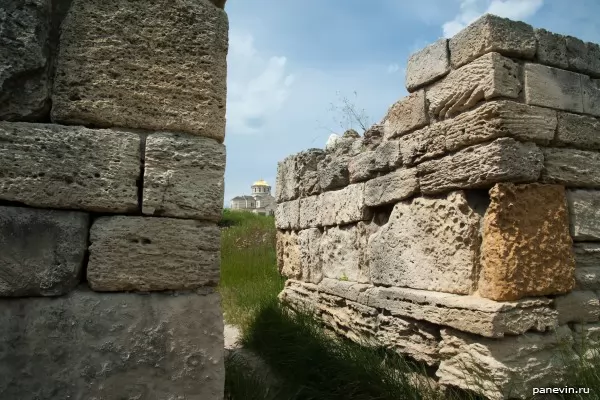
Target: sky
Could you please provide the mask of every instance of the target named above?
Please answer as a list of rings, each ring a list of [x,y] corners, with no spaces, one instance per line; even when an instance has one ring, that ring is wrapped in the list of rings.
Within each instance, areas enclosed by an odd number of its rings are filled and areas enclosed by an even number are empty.
[[[278,0],[228,0],[225,10],[230,18],[226,139],[227,161],[225,177],[225,207],[237,195],[250,194],[250,187],[255,180],[264,179],[275,188],[277,162],[292,154],[311,148],[323,148],[331,133],[341,134],[349,126],[362,133],[358,126],[345,125],[340,109],[345,98],[367,116],[369,125],[380,121],[393,103],[407,95],[404,85],[405,66],[410,54],[443,37],[450,37],[486,12],[529,23],[535,27],[600,43],[600,24],[595,23],[600,12],[600,0]]]

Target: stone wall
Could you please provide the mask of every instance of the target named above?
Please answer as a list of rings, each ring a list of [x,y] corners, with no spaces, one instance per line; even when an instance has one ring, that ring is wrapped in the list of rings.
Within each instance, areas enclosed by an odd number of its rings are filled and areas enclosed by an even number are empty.
[[[215,222],[220,218],[223,202],[225,112],[228,39],[228,18],[222,8],[225,1],[191,0],[33,0],[29,1],[9,0],[0,4],[0,323],[0,398],[8,400],[121,399],[222,399],[224,387],[223,323],[219,294],[214,290],[219,280],[220,234]]]
[[[434,367],[440,384],[478,391],[493,399],[530,396],[533,388],[559,384],[564,371],[560,350],[573,347],[583,337],[592,342],[600,339],[600,46],[487,14],[447,41],[442,39],[409,57],[405,84],[410,94],[391,106],[385,118],[358,138],[352,131],[324,150],[309,149],[279,162],[277,188],[278,267],[288,280],[280,297],[294,307],[313,309],[332,330],[354,340],[386,346]]]

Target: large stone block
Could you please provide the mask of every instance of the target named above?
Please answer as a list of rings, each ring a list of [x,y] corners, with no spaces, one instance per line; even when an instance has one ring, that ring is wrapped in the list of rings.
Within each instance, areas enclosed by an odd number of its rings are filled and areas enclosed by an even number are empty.
[[[323,277],[328,278],[363,283],[369,282],[369,261],[367,258],[367,242],[370,236],[377,229],[373,225],[360,222],[358,224],[326,229],[321,238],[320,250],[321,250],[322,267]]]
[[[582,88],[583,104],[583,112],[587,114],[596,116],[600,118],[600,79],[591,79],[586,76],[582,76],[581,79]]]
[[[298,230],[301,213],[300,215],[300,204],[303,199],[289,201],[277,204],[275,211],[275,220],[276,228],[281,229],[285,229]]]
[[[323,278],[318,287],[319,292],[322,292],[337,296],[358,303],[359,299],[364,300],[361,296],[362,296],[366,290],[372,287],[372,285],[336,279]]]
[[[321,221],[323,226],[340,225],[348,224],[360,221],[369,220],[372,213],[365,203],[364,194],[364,183],[358,183],[347,186],[345,189],[330,192],[326,192],[321,195]]]
[[[83,286],[67,295],[56,298],[25,298],[0,301],[0,336],[4,339],[0,351],[0,398],[26,400],[51,399],[151,399],[183,398],[191,400],[219,400],[223,398],[224,377],[223,346],[223,322],[218,293],[203,295],[192,293],[166,294],[94,293]]]
[[[372,207],[394,203],[408,198],[418,192],[419,185],[415,168],[411,169],[400,169],[377,178],[370,180],[365,183],[365,205]]]
[[[301,272],[302,279],[306,282],[318,284],[323,278],[322,267],[322,261],[321,246],[322,234],[320,230],[316,228],[310,228],[299,231],[297,240],[300,251],[300,258]]]
[[[556,137],[557,143],[566,146],[579,148],[585,150],[591,149],[594,150],[600,150],[600,121],[595,118],[587,116],[560,112],[558,115],[558,128]]]
[[[403,98],[391,106],[383,120],[384,140],[389,140],[402,135],[409,131],[423,127],[429,123],[429,118],[426,111],[426,98],[424,90],[421,90]]]
[[[56,296],[66,294],[78,284],[83,274],[85,254],[87,250],[87,243],[89,224],[89,217],[86,213],[71,211],[45,210],[15,207],[0,207],[0,277],[0,297],[9,296]]]
[[[394,316],[411,318],[449,327],[487,337],[498,338],[507,335],[519,335],[531,330],[544,331],[555,328],[557,324],[557,312],[550,308],[551,300],[544,298],[525,299],[514,302],[497,302],[472,295],[468,296],[403,288],[394,288],[374,287],[367,290],[359,295],[358,302],[365,305],[386,310]]]
[[[300,196],[308,196],[320,193],[321,189],[319,183],[318,165],[325,157],[325,152],[320,149],[310,149],[291,156],[278,163],[275,198],[277,202],[287,201],[295,199]]]
[[[541,180],[546,183],[554,183],[561,184],[568,187],[593,188],[600,188],[600,153],[592,151],[587,151],[572,149],[542,148],[544,159],[544,166],[541,176]]]
[[[563,69],[568,69],[568,64],[566,40],[565,36],[550,32],[544,29],[535,29],[535,35],[538,43],[536,55],[537,61],[543,64]]]
[[[532,143],[524,143],[518,142],[511,138],[500,138],[490,143],[473,146],[436,160],[427,161],[417,166],[421,192],[425,194],[431,194],[449,191],[454,189],[483,188],[490,187],[497,182],[512,182],[516,183],[537,181],[543,166],[544,156],[538,147]]]
[[[600,318],[600,301],[595,292],[588,290],[577,290],[562,296],[559,296],[554,299],[555,308],[558,312],[558,320],[560,325],[562,325],[573,322],[581,323],[590,322],[597,322]]]
[[[600,355],[599,347],[600,345],[600,323],[588,323],[584,324],[572,324],[574,343],[574,349],[580,354],[589,360],[596,360]]]
[[[165,218],[131,217],[118,216],[98,218],[93,224],[90,233],[90,255],[87,270],[87,279],[91,288],[96,291],[132,291],[190,290],[205,286],[215,286],[219,283],[220,250],[220,232],[216,224],[200,221]]]
[[[423,362],[431,366],[439,363],[439,356],[440,328],[433,324],[408,318],[402,318],[378,314],[378,320],[377,331],[375,337],[381,346],[397,351],[400,355],[407,355],[418,361]]]
[[[517,63],[497,53],[490,53],[479,58],[471,63],[449,73],[446,77],[432,85],[427,91],[427,100],[429,104],[428,112],[434,119],[445,119],[456,115],[471,108],[483,100],[489,100],[500,97],[507,98],[518,98],[522,85],[520,78],[520,68]]]
[[[600,47],[597,43],[585,42],[577,38],[570,36],[565,36],[568,64],[568,68],[595,77],[600,77]]]
[[[296,232],[282,231],[277,231],[276,238],[276,242],[277,264],[279,272],[284,276],[291,279],[300,279],[302,275],[301,252],[298,240],[298,235]]]
[[[600,241],[600,191],[588,190],[569,190],[567,194],[570,218],[571,235],[575,241]]]
[[[560,353],[573,342],[572,334],[568,326],[561,326],[556,331],[543,334],[531,334],[508,337],[499,340],[487,339],[454,331],[450,329],[441,329],[442,339],[440,353],[443,359],[436,373],[440,384],[459,387],[479,394],[491,400],[502,400],[511,398],[530,398],[535,388],[558,387],[563,381],[568,361]]]
[[[373,150],[366,151],[352,158],[349,162],[348,166],[350,182],[353,183],[364,181],[372,178],[381,172],[386,172],[397,168],[402,165],[401,143],[396,140],[392,140],[383,142]]]
[[[568,111],[583,113],[583,98],[581,80],[582,75],[577,73],[537,64],[526,63],[524,69],[525,91],[525,100],[527,104],[558,109]]]
[[[474,291],[479,254],[479,224],[480,218],[468,203],[465,194],[461,192],[454,192],[442,198],[418,198],[396,204],[392,212],[388,223],[369,239],[368,252],[371,280],[378,285],[405,287],[432,290],[443,292],[468,294]]]
[[[104,0],[100,1],[74,1],[61,27],[60,49],[52,101],[52,119],[57,122],[73,124],[90,124],[101,127],[117,126],[122,127],[183,132],[213,138],[222,142],[225,134],[225,116],[228,39],[228,19],[225,12],[206,1],[178,0],[155,0],[143,3]]]
[[[415,53],[410,56],[406,68],[406,77],[405,79],[407,91],[412,92],[427,84],[432,82],[446,75],[450,70],[448,43],[448,39],[440,39],[434,43]]]
[[[299,229],[313,228],[322,226],[322,219],[321,215],[322,211],[322,197],[319,195],[299,199]],[[292,224],[292,228],[290,229],[294,229]]]
[[[581,290],[596,290],[600,291],[600,243],[575,243],[574,249],[576,264],[575,275],[576,283],[576,287]]]
[[[533,27],[527,24],[503,18],[490,14],[485,14],[449,40],[450,58],[453,69],[457,68],[470,62],[487,53],[496,52],[507,56],[526,59],[532,59],[536,52],[536,39]]]
[[[378,313],[376,309],[357,303],[319,292],[318,297],[317,315],[325,325],[329,327],[337,334],[364,345],[373,344],[373,339],[377,330],[378,321],[377,317]]]
[[[412,165],[456,151],[466,147],[502,137],[510,137],[523,141],[530,141],[547,146],[554,137],[557,125],[557,115],[556,111],[509,101],[496,101],[486,102],[472,110],[462,113],[451,119],[435,123],[422,129],[403,136],[399,139],[402,156],[405,165]]]
[[[149,215],[210,220],[219,221],[222,215],[224,188],[225,156],[225,147],[213,139],[174,134],[153,134],[146,138],[142,209],[143,213]]]
[[[129,212],[138,210],[138,192],[137,183],[141,175],[140,154],[140,138],[137,134],[108,130],[95,130],[79,127],[44,124],[0,122],[0,194],[2,200],[14,201],[37,207],[77,209],[99,212]]]
[[[569,218],[565,191],[564,187],[557,185],[542,185],[538,184],[518,185],[505,183],[494,186],[490,191],[491,202],[483,219],[483,236],[481,250],[481,267],[478,291],[481,296],[498,301],[510,301],[531,296],[540,296],[566,293],[574,287],[575,281],[574,277],[575,263],[572,247],[573,242],[569,233]]]
[[[283,290],[278,296],[279,300],[286,305],[296,310],[315,312],[317,311],[318,303],[318,289],[316,285],[291,279],[289,279],[285,282],[285,286]]]
[[[328,156],[320,162],[317,168],[319,179],[319,184],[321,191],[329,191],[343,188],[350,184],[348,166],[349,160],[349,156],[332,157]]]

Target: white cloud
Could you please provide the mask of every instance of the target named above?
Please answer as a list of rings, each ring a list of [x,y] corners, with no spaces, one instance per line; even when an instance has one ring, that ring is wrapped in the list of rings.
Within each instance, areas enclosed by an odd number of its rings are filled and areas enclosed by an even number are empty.
[[[397,64],[390,64],[389,66],[388,64],[387,71],[389,73],[395,73],[399,71],[400,70],[400,66]]]
[[[451,37],[485,13],[489,13],[515,20],[523,20],[533,15],[542,7],[544,0],[461,0],[460,11],[454,19],[443,24],[443,33],[446,38]]]

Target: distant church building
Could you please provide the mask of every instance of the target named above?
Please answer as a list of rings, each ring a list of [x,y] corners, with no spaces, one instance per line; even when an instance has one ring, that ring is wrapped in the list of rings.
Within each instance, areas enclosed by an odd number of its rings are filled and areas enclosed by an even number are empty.
[[[246,195],[234,197],[230,203],[230,208],[236,210],[243,210],[250,211],[257,214],[268,215],[274,215],[275,205],[275,199],[271,194],[271,187],[268,183],[261,179],[251,186],[252,193],[251,197]]]

